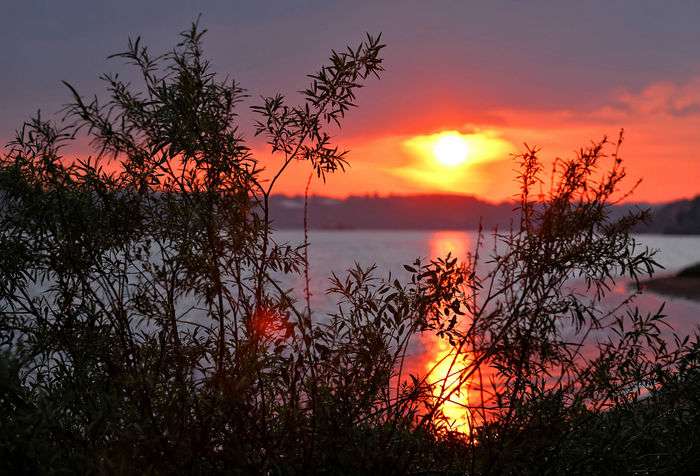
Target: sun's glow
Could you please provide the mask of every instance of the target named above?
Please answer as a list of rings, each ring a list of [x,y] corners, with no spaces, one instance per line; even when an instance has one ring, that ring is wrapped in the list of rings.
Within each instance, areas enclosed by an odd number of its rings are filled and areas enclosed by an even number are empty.
[[[469,147],[467,142],[463,136],[455,133],[449,133],[441,136],[436,140],[433,149],[433,153],[438,162],[449,167],[453,167],[463,163],[467,160],[469,152]]]
[[[490,163],[505,162],[509,164],[510,154],[515,151],[511,143],[501,138],[498,132],[487,130],[477,130],[466,133],[455,130],[446,130],[437,133],[413,136],[404,140],[403,146],[413,160],[393,169],[393,173],[428,188],[459,193],[473,193],[486,188],[494,179],[487,170]]]

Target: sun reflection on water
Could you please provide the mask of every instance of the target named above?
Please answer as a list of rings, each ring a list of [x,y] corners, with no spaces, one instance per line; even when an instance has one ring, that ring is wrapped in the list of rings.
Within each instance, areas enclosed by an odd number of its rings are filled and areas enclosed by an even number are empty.
[[[459,356],[456,360],[454,351],[448,342],[432,335],[422,341],[427,353],[424,371],[430,374],[428,381],[433,384],[433,395],[437,401],[445,399],[440,408],[452,430],[467,434],[469,430],[469,419],[468,406],[469,402],[468,381],[459,386],[461,372],[469,365],[469,360],[464,356]]]
[[[468,407],[469,399],[468,390],[469,382],[463,382],[460,387],[460,376],[463,370],[470,364],[468,356],[462,354],[455,359],[455,351],[449,342],[432,334],[424,334],[421,339],[425,352],[422,358],[425,363],[423,370],[430,375],[427,381],[434,384],[433,394],[437,400],[449,396],[442,404],[440,409],[450,425],[452,430],[468,434],[469,428],[469,416]],[[434,232],[430,238],[429,247],[429,255],[431,259],[439,257],[446,257],[448,253],[462,261],[466,260],[468,252],[472,249],[472,237],[467,232],[453,231]]]

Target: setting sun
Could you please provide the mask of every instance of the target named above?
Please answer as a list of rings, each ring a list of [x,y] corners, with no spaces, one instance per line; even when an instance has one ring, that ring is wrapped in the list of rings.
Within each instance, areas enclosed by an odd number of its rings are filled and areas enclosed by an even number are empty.
[[[505,163],[510,171],[509,154],[515,151],[513,145],[496,131],[472,129],[468,131],[446,130],[430,134],[412,136],[403,141],[403,148],[407,153],[407,161],[399,167],[393,168],[392,172],[412,183],[433,190],[447,191],[457,193],[482,193],[488,190],[493,190],[493,184],[497,177],[493,172],[495,164]]]
[[[461,164],[468,158],[469,148],[467,141],[460,135],[456,134],[447,134],[449,135],[444,135],[437,139],[433,148],[433,153],[435,157],[441,164],[452,167]]]

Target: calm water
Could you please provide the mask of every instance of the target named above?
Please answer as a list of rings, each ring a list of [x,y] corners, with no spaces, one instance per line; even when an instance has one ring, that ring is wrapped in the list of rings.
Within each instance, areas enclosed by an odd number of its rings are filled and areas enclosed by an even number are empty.
[[[418,257],[425,259],[445,255],[449,252],[458,257],[464,257],[474,249],[476,236],[475,232],[453,231],[354,231],[311,231],[310,236],[310,259],[312,307],[316,319],[323,320],[324,314],[335,309],[333,297],[325,294],[331,272],[339,274],[354,266],[355,261],[364,266],[376,264],[378,274],[385,275],[389,273],[401,280],[409,277],[402,264],[410,264]],[[410,341],[404,371],[418,375],[429,373],[429,381],[436,384],[436,398],[440,393],[440,384],[445,378],[449,389],[454,378],[447,376],[455,370],[451,367],[452,348],[432,333],[425,333],[416,336]],[[642,235],[638,237],[641,245],[658,250],[657,260],[665,269],[656,275],[671,274],[686,266],[700,261],[700,237]],[[655,312],[666,301],[665,313],[669,316],[669,321],[679,334],[693,333],[700,322],[700,303],[678,298],[664,297],[647,292],[637,297],[636,304],[642,312]],[[456,393],[454,398],[442,404],[442,410],[457,431],[467,431],[469,423],[463,406],[469,404],[469,391]],[[630,293],[627,281],[620,280],[609,295],[598,305],[611,309],[626,298]],[[303,231],[285,231],[275,234],[276,241],[294,244],[303,243]],[[303,291],[303,280],[285,278],[287,286]],[[488,247],[484,247],[481,255],[487,254]]]
[[[312,303],[314,311],[322,313],[333,309],[333,301],[323,292],[328,286],[328,277],[331,272],[342,273],[356,262],[362,265],[377,264],[380,275],[390,273],[401,280],[409,275],[403,268],[403,264],[410,264],[416,257],[427,258],[444,255],[449,251],[461,258],[474,248],[476,236],[474,232],[462,231],[382,231],[345,230],[341,231],[310,231],[310,255]],[[639,235],[638,239],[643,245],[659,250],[657,261],[667,269],[659,272],[657,276],[674,273],[686,266],[700,261],[700,236]],[[642,310],[655,311],[665,300],[666,304],[665,312],[669,315],[674,326],[679,331],[691,332],[700,322],[700,304],[685,299],[660,296],[647,292],[639,297],[637,303]],[[278,242],[303,243],[303,231],[277,231],[274,236]],[[620,281],[609,298],[611,305],[628,295],[627,282]],[[298,280],[287,284],[303,289],[302,281]]]

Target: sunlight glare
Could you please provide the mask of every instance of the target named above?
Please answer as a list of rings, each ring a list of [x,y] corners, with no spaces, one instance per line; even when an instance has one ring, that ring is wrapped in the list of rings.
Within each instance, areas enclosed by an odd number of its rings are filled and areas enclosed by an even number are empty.
[[[436,133],[412,136],[403,141],[404,150],[410,154],[408,162],[393,169],[393,173],[432,190],[447,191],[455,193],[478,193],[493,186],[494,178],[485,166],[489,163],[507,162],[508,156],[516,150],[511,143],[501,137],[499,131],[487,130],[477,130],[466,133],[455,130],[444,130]]]
[[[436,159],[442,164],[449,167],[453,167],[461,164],[467,160],[469,149],[467,141],[460,134],[446,134],[437,139],[433,148],[433,153]]]

